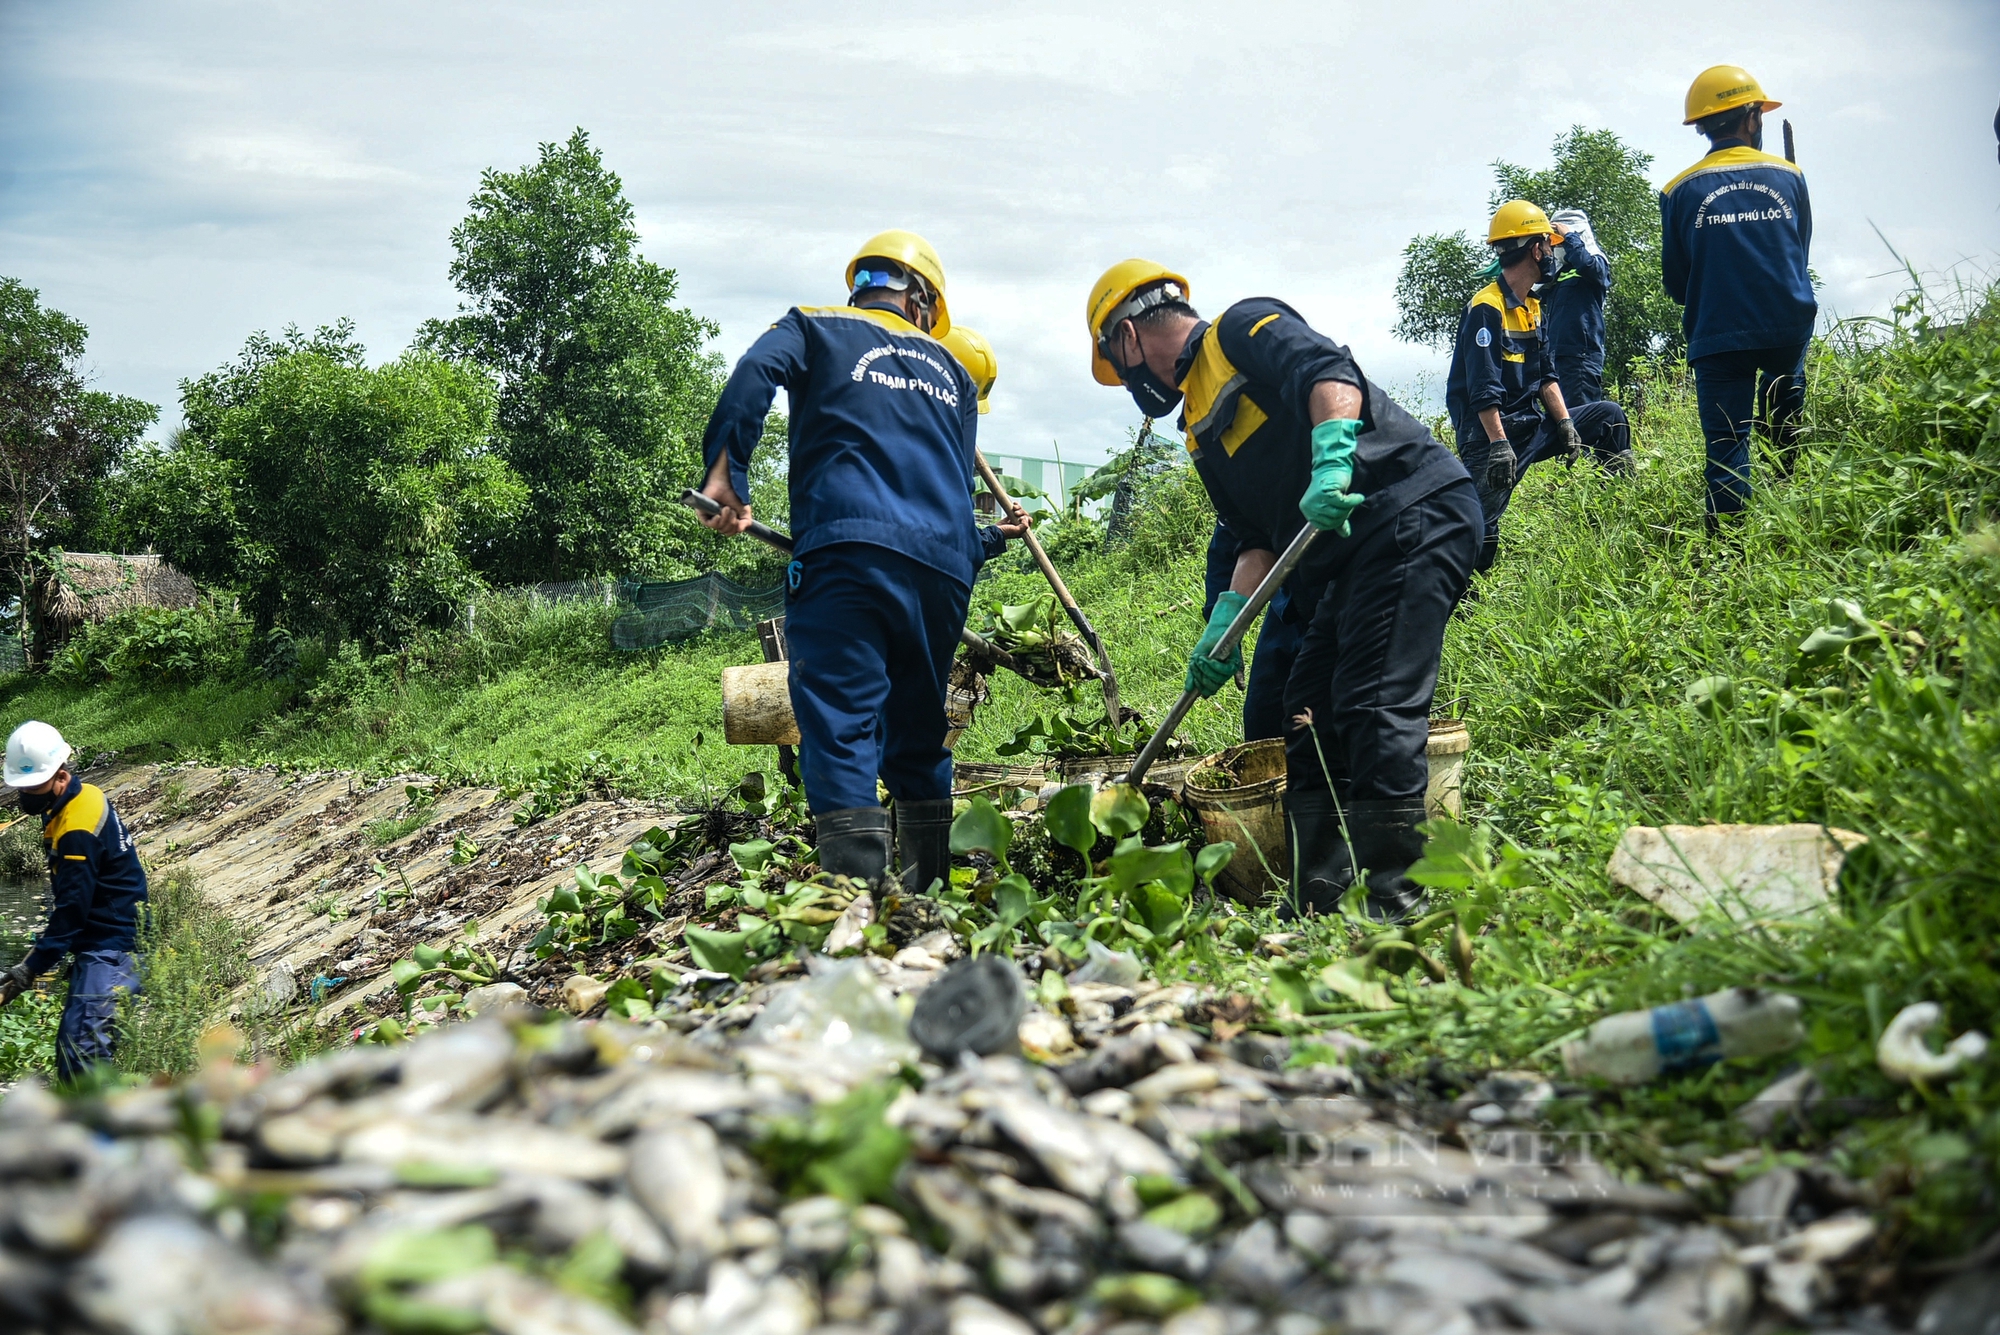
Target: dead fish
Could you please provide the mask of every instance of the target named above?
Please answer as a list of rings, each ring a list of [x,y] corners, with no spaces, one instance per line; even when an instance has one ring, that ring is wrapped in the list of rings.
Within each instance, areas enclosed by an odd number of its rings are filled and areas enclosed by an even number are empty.
[[[64,1112],[64,1103],[48,1091],[43,1081],[37,1076],[30,1074],[23,1077],[0,1101],[0,1127],[18,1127],[51,1124],[60,1120]]]
[[[440,1279],[412,1290],[408,1296],[410,1303],[481,1314],[494,1335],[637,1335],[634,1326],[592,1299],[547,1285],[500,1264]]]
[[[455,1113],[440,1113],[422,1117],[385,1117],[352,1130],[340,1140],[342,1161],[400,1166],[423,1165],[462,1170],[481,1169],[600,1182],[617,1177],[625,1168],[625,1154],[615,1147],[531,1122]]]
[[[1121,1123],[1057,1109],[1029,1095],[1004,1090],[992,1093],[988,1113],[1008,1136],[1028,1150],[1060,1187],[1091,1202],[1102,1198],[1113,1179],[1157,1175],[1182,1181],[1181,1168],[1168,1153],[1145,1135]]]
[[[52,1181],[73,1177],[96,1159],[97,1151],[89,1131],[72,1123],[31,1123],[0,1128],[0,1181],[29,1180]]]
[[[680,1293],[667,1305],[664,1325],[667,1335],[804,1335],[817,1322],[817,1306],[811,1294],[794,1277],[782,1275],[762,1281],[742,1264],[724,1261],[711,1268],[706,1293]]]
[[[723,1168],[719,1144],[712,1130],[700,1121],[686,1120],[662,1125],[637,1137],[630,1145],[626,1181],[634,1199],[664,1228],[677,1249],[701,1255],[713,1255],[727,1243],[721,1220],[731,1187]]]
[[[397,1113],[418,1114],[449,1109],[476,1109],[484,1106],[505,1089],[516,1048],[510,1031],[495,1019],[449,1026],[421,1036],[408,1045],[401,1064],[402,1078],[399,1086],[385,1097],[386,1105]]]
[[[353,1095],[388,1077],[400,1066],[405,1050],[369,1044],[327,1054],[255,1086],[232,1101],[224,1115],[224,1133],[243,1138],[267,1118],[293,1113],[325,1094]]]
[[[695,1118],[753,1107],[758,1100],[742,1079],[719,1073],[685,1070],[670,1070],[647,1074],[625,1084],[584,1114],[582,1128],[596,1137],[616,1137],[661,1120]]]
[[[626,1195],[617,1194],[608,1198],[605,1205],[605,1231],[624,1255],[628,1265],[649,1276],[665,1275],[672,1270],[675,1260],[673,1248],[666,1236],[644,1209]]]
[[[331,1309],[188,1218],[164,1215],[142,1215],[122,1222],[109,1233],[100,1248],[79,1267],[69,1287],[69,1298],[99,1329],[121,1335],[336,1335],[345,1325]]]

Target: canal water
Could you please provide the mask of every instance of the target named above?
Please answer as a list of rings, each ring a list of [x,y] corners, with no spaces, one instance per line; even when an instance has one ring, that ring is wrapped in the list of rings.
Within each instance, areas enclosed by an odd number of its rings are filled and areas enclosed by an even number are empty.
[[[42,924],[45,910],[46,881],[44,877],[36,876],[31,878],[0,877],[0,968],[9,967],[21,958]]]

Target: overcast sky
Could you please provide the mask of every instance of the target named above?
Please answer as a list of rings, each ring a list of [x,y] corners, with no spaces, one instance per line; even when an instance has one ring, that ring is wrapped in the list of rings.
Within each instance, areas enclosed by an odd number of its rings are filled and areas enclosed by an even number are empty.
[[[1415,232],[1482,228],[1493,158],[1543,166],[1553,137],[1573,124],[1609,128],[1653,156],[1657,184],[1698,158],[1701,142],[1679,123],[1685,85],[1709,63],[1743,63],[1785,107],[1812,190],[1823,312],[1885,311],[1902,282],[1876,228],[1920,269],[1991,268],[2000,252],[2000,174],[1992,125],[2000,87],[2000,3],[1563,4],[1495,7],[1465,3],[845,5],[437,2],[209,3],[0,0],[0,269],[89,325],[96,385],[161,403],[175,421],[178,381],[230,358],[251,331],[353,318],[375,359],[394,357],[423,319],[452,311],[448,235],[485,167],[516,168],[578,125],[589,131],[636,205],[647,257],[678,270],[686,304],[721,324],[718,349],[732,360],[790,304],[838,302],[844,262],[865,235],[895,225],[924,232],[944,257],[954,315],[990,336],[1001,364],[994,412],[981,423],[989,451],[1101,459],[1138,419],[1127,398],[1090,380],[1081,312],[1087,284],[1109,263],[1136,253],[1183,269],[1204,312],[1251,294],[1287,298],[1387,386],[1414,387],[1444,359],[1390,337],[1399,249]]]

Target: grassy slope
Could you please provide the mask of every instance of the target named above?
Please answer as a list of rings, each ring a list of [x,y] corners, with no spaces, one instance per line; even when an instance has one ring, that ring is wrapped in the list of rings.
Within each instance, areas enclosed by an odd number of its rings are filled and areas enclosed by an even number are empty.
[[[1994,850],[2000,847],[2000,547],[1974,530],[1992,514],[2000,431],[1987,423],[2000,373],[2000,338],[1991,309],[1957,331],[1814,359],[1813,443],[1793,483],[1763,486],[1742,533],[1715,538],[1700,523],[1700,440],[1685,385],[1653,382],[1635,429],[1645,471],[1624,482],[1545,464],[1528,475],[1507,521],[1501,563],[1449,632],[1441,698],[1460,699],[1475,732],[1468,810],[1542,856],[1506,875],[1502,911],[1479,944],[1475,989],[1398,986],[1404,1008],[1368,1019],[1372,1031],[1409,1059],[1547,1064],[1554,1042],[1598,1014],[1752,981],[1779,985],[1807,999],[1813,1056],[1835,1090],[1884,1099],[1896,1117],[1841,1133],[1845,1164],[1866,1173],[1889,1148],[1950,1166],[2000,1150],[1981,1072],[1932,1097],[1888,1086],[1873,1068],[1872,1044],[1889,1015],[1916,999],[1942,1002],[1953,1030],[2000,1020]],[[77,690],[16,684],[9,713],[48,717],[96,748],[162,744],[209,756],[527,777],[539,766],[596,751],[595,771],[645,791],[685,791],[770,762],[718,744],[718,669],[757,656],[748,636],[723,636],[633,659],[604,650],[602,612],[575,608],[482,619],[481,639],[429,654],[426,671],[337,669],[321,682],[317,707],[289,712],[278,687]],[[1674,927],[1607,885],[1604,861],[1626,823],[1825,820],[1872,835],[1839,914],[1809,928]],[[1072,563],[1073,585],[1114,647],[1127,699],[1156,718],[1178,691],[1183,655],[1196,632],[1204,519],[1187,494],[1168,494],[1131,549]],[[1687,1165],[1738,1135],[1720,1114],[1767,1079],[1784,1059],[1662,1083],[1663,1103],[1626,1100],[1619,1115],[1640,1130],[1627,1152]],[[1808,666],[1795,653],[1838,597],[1855,600],[1893,639]],[[1045,697],[1004,676],[960,755],[984,760]],[[1196,713],[1192,732],[1204,748],[1234,740],[1237,697],[1228,691]],[[1711,673],[1735,681],[1736,706],[1714,718],[1688,707],[1685,688]],[[1266,963],[1217,953],[1194,962],[1207,977],[1257,987]],[[1040,591],[1024,561],[1013,557],[978,593],[1015,601]],[[1330,923],[1309,933],[1303,954],[1316,965],[1354,950],[1353,929]],[[1951,1212],[1951,1174],[1923,1208]]]

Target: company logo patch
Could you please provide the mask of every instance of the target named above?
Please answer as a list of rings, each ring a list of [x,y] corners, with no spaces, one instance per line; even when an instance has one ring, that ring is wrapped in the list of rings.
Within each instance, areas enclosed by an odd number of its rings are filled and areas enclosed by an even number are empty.
[[[1491,345],[1492,339],[1491,331],[1485,328],[1479,328],[1475,334],[1475,343],[1481,347],[1487,347]]]

